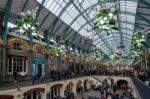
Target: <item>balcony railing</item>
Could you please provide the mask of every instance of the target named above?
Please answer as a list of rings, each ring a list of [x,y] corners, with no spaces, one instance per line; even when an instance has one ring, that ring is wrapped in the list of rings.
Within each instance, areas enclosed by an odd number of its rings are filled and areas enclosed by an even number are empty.
[[[9,89],[17,88],[18,87],[22,87],[35,85],[39,84],[48,83],[55,81],[60,81],[69,79],[73,79],[82,77],[93,76],[95,75],[100,76],[115,76],[124,77],[128,77],[132,76],[131,73],[121,74],[123,73],[106,73],[94,71],[88,72],[75,73],[68,71],[67,71],[63,74],[59,72],[58,72],[54,74],[50,73],[51,74],[46,74],[44,80],[40,78],[42,77],[37,77],[34,83],[33,82],[33,77],[32,75],[28,75],[24,76],[17,75],[17,82],[14,81],[14,77],[12,76],[7,76],[7,78],[4,82],[2,79],[4,78],[0,77],[0,90]]]

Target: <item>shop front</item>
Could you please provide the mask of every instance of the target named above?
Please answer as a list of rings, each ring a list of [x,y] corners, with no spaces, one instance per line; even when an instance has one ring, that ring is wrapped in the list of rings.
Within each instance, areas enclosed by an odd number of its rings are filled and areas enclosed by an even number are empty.
[[[32,57],[32,67],[33,65],[32,70],[32,76],[38,76],[40,79],[44,73],[45,76],[46,72],[45,74],[46,69],[45,65],[46,67],[46,50],[44,46],[37,44],[35,44],[32,49],[33,52]]]
[[[28,45],[26,41],[16,38],[10,38],[8,42],[8,51],[7,58],[8,56],[7,61],[7,72],[8,76],[7,79],[12,81],[13,80],[18,81],[26,79],[25,78],[27,74],[28,76],[28,59],[27,55],[28,49]],[[22,79],[23,77],[24,79]],[[15,77],[12,77],[13,76]]]
[[[34,75],[38,75],[40,78],[42,75],[42,73],[45,73],[45,59],[39,58],[36,58],[32,59],[33,66],[32,64],[33,68],[32,73]]]

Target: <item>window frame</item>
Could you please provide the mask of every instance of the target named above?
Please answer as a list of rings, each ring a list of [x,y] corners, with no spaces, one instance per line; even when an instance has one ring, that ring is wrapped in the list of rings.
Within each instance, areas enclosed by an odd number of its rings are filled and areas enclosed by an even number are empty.
[[[18,42],[14,42],[13,45],[13,51],[22,52],[23,52],[22,45],[23,47],[22,43]],[[15,46],[15,44],[16,44],[16,45]],[[18,44],[18,45],[17,46],[17,44]]]
[[[43,48],[36,47],[35,50],[35,54],[38,55],[42,55],[43,54],[42,49]]]
[[[8,61],[7,64],[8,62],[7,69],[7,74],[13,74],[14,70],[14,68],[18,68],[15,70],[17,70],[17,74],[18,74],[22,72],[27,73],[28,71],[28,67],[27,66],[28,62],[27,58],[19,57],[11,57],[9,58],[8,57]],[[14,64],[16,63],[17,66],[19,64],[21,65],[15,67],[15,65]],[[11,60],[11,66],[10,66],[9,62],[10,63],[9,59],[10,60]],[[21,63],[21,61],[17,61],[19,60],[23,60],[22,61],[22,64],[20,64]],[[16,62],[15,63],[14,63],[14,59],[16,59]],[[11,71],[9,70],[10,68],[11,67]],[[20,68],[22,68],[21,70],[20,72]],[[19,73],[18,71],[19,68]]]

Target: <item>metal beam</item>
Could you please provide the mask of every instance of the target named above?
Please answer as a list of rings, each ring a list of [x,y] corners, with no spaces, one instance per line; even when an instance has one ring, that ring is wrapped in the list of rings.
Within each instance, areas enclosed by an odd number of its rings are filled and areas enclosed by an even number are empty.
[[[8,0],[7,3],[6,7],[4,11],[4,17],[3,15],[4,23],[3,37],[3,61],[2,74],[2,80],[5,81],[6,81],[7,73],[7,57],[6,59],[7,56],[7,52],[6,54],[7,50],[7,43],[8,39],[7,41],[8,37],[8,33],[7,35],[8,28],[7,25],[8,27],[9,13],[10,12],[13,0]]]
[[[79,17],[80,16],[82,15],[80,14],[78,15],[73,19],[75,20],[72,20],[72,21],[67,28],[63,29],[67,31],[69,30],[69,26],[71,26]],[[76,32],[77,33],[75,30],[74,34],[75,36],[73,38],[77,37],[76,36]],[[90,9],[91,7],[88,7],[86,10],[86,11]],[[89,10],[91,11],[93,9]],[[72,40],[73,41],[76,39]]]
[[[75,7],[85,19],[87,22],[88,20],[87,19],[83,14],[78,8],[76,5],[76,3],[75,5],[73,1],[73,4]],[[108,46],[110,45],[107,45],[106,41],[99,35],[98,35],[106,45],[109,49],[112,49]],[[88,24],[92,27],[91,23]],[[83,10],[84,10],[84,9],[83,8]]]
[[[63,22],[55,29],[54,33],[56,33],[61,27],[62,25],[63,27],[64,22]]]
[[[68,35],[69,37],[69,34],[73,31],[74,31],[72,28],[71,30],[65,33],[66,34],[61,33],[64,35],[60,36],[60,39],[66,40],[68,39],[66,39]],[[68,44],[69,44],[69,43],[68,42]]]
[[[122,40],[123,36],[121,30],[120,26],[121,28],[119,18],[119,14],[117,12],[117,18],[119,31],[120,34],[121,44],[123,43],[123,38]],[[120,5],[120,1],[118,0],[119,4],[119,12],[121,8]]]
[[[80,35],[76,32],[74,32],[74,35],[69,39],[71,39],[71,43],[74,41],[76,36],[78,37]]]
[[[34,22],[36,22],[41,10],[42,10],[42,8],[46,0],[42,0],[40,5],[39,6],[38,10],[36,14],[36,18],[35,18]]]
[[[99,38],[98,38],[93,41],[94,42],[95,42],[99,40]],[[132,40],[132,38],[127,38],[130,40]],[[114,36],[118,38],[120,37],[118,36]],[[112,37],[107,38],[110,39]],[[100,43],[102,41],[97,42]],[[123,38],[124,38],[124,37],[123,36]],[[109,40],[108,39],[108,41],[109,41]]]
[[[26,0],[26,1],[22,9],[21,8],[21,12],[23,12],[29,0]],[[16,23],[14,24],[17,24],[17,20]],[[18,20],[20,17],[19,15],[19,17]]]
[[[74,24],[72,22],[76,21],[77,20],[80,15],[81,17],[80,13],[79,16],[74,19],[76,20],[73,20],[70,25]],[[132,16],[133,14],[129,12]],[[121,13],[124,14],[126,13]],[[85,10],[84,12],[86,12]],[[81,28],[80,27],[80,29],[81,29]]]
[[[59,15],[58,15],[49,27],[48,30],[48,32],[51,27],[52,27],[51,31],[48,33],[50,38],[54,33],[53,30],[55,26],[59,20],[59,19],[65,10],[71,3],[71,1],[67,4],[66,5],[62,10],[63,11],[60,11]]]
[[[84,10],[87,10],[91,8],[91,7],[88,8]],[[98,2],[97,5],[99,5]],[[107,0],[109,1],[111,0]],[[137,0],[135,0],[135,1],[136,1]],[[84,12],[84,11],[83,10],[83,12]],[[80,15],[79,14],[79,16],[80,16]],[[76,18],[77,20],[77,17]],[[73,21],[72,20],[72,22],[73,22]]]
[[[129,42],[130,45],[131,41],[129,40],[124,40],[125,42]],[[100,41],[95,44],[93,45],[99,45],[99,43],[102,41]],[[99,46],[103,46],[104,44],[105,43],[102,44]],[[113,41],[109,40],[108,43]]]
[[[139,5],[140,3],[145,5],[149,7],[150,5],[150,3],[144,0],[137,0],[139,1]]]
[[[145,22],[149,24],[150,24],[150,20],[141,15],[138,15],[139,18],[144,19]]]

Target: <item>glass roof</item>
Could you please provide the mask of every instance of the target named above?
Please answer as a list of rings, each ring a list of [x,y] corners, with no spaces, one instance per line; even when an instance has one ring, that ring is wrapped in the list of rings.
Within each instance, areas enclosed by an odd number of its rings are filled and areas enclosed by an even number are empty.
[[[131,46],[131,41],[134,29],[135,17],[136,12],[137,8],[137,4],[138,0],[130,0],[132,1],[126,0],[122,0],[118,1],[118,4],[120,11],[118,15],[116,17],[118,21],[120,29],[117,31],[113,30],[109,31],[111,33],[108,37],[107,33],[96,33],[96,31],[92,30],[93,19],[95,18],[96,12],[96,11],[101,9],[101,7],[102,3],[106,3],[108,5],[114,1],[115,0],[45,0],[45,3],[42,5],[58,17],[76,31],[83,36],[88,36],[92,37],[93,41],[93,44],[97,46],[96,47],[101,49],[104,53],[109,54],[109,53],[111,50],[111,49],[115,50],[121,41],[125,47],[125,51],[127,54],[130,50]],[[42,3],[43,0],[36,0],[40,3]]]

